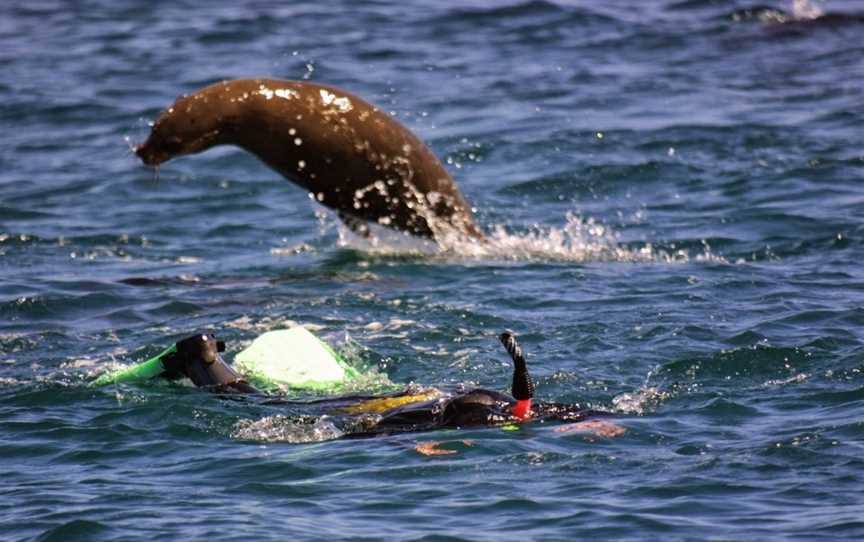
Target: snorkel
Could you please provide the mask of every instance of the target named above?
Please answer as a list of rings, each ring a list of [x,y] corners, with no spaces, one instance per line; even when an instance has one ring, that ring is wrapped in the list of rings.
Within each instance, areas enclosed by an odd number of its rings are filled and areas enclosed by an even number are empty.
[[[516,400],[516,404],[511,408],[511,414],[515,417],[523,421],[531,418],[531,411],[532,399],[534,395],[535,387],[527,368],[527,364],[524,355],[513,334],[508,332],[504,332],[499,337],[499,339],[508,351],[514,364],[512,387],[511,393]]]
[[[188,377],[196,386],[218,393],[261,393],[257,389],[246,382],[234,369],[224,362],[219,353],[225,350],[225,343],[216,339],[212,334],[201,333],[182,340],[176,343],[176,355],[170,356],[163,361],[168,378]]]

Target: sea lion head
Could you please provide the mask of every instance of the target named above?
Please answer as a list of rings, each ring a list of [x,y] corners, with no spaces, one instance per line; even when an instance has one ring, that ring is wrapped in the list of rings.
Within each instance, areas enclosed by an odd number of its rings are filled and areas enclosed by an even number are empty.
[[[236,131],[231,128],[237,125],[237,115],[221,96],[208,93],[198,93],[193,95],[180,97],[174,104],[162,113],[152,125],[151,133],[144,143],[136,147],[135,153],[146,165],[155,166],[179,156],[198,153],[220,144],[230,143],[230,135]]]

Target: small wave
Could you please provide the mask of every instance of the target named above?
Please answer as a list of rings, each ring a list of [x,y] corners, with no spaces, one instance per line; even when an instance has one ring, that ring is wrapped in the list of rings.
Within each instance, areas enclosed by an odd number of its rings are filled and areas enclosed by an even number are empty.
[[[331,419],[325,416],[318,418],[309,418],[305,417],[291,418],[284,415],[273,415],[257,420],[240,420],[234,426],[230,435],[233,439],[260,442],[310,443],[337,439],[344,435],[344,432],[335,426]]]
[[[61,541],[65,542],[79,540],[89,540],[100,539],[112,530],[107,525],[97,521],[84,520],[76,519],[77,520],[68,521],[47,530],[40,535],[37,540],[43,542]]]
[[[468,238],[439,224],[436,228],[438,243],[414,238],[404,234],[372,226],[370,238],[357,237],[346,227],[339,225],[339,246],[376,255],[395,256],[410,255],[444,259],[575,262],[675,263],[702,262],[728,263],[723,257],[712,253],[709,245],[703,240],[701,251],[695,252],[686,249],[666,248],[649,243],[630,246],[620,242],[618,233],[610,227],[590,218],[584,218],[568,211],[563,228],[536,225],[523,232],[515,232],[500,224],[492,225],[484,243]]]
[[[688,358],[672,361],[661,366],[653,375],[665,381],[689,381],[705,385],[719,380],[725,382],[733,380],[743,382],[748,380],[766,386],[784,385],[801,381],[807,378],[807,374],[795,367],[799,365],[809,365],[812,355],[809,351],[796,347],[786,347],[772,346],[761,342],[754,345],[724,350],[709,356]]]
[[[497,21],[503,18],[510,18],[527,17],[534,18],[542,14],[548,14],[560,16],[565,10],[553,2],[541,0],[534,0],[525,2],[516,2],[512,4],[496,3],[491,4],[492,7],[471,7],[449,10],[446,14],[446,19],[451,21],[455,18],[479,22],[484,21]]]
[[[134,276],[118,280],[119,283],[136,287],[155,287],[195,285],[201,282],[200,278],[194,275],[181,274],[176,276],[145,277]]]

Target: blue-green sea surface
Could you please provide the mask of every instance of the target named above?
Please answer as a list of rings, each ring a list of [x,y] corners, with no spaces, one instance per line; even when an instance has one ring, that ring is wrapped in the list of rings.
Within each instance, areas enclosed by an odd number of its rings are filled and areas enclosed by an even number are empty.
[[[3,2],[0,26],[0,539],[12,541],[339,540],[854,540],[864,538],[864,71],[864,5],[855,1],[635,0],[583,2],[533,0],[268,2],[57,1]],[[301,190],[238,149],[220,148],[147,170],[130,150],[145,138],[152,120],[179,95],[223,79],[258,76],[300,79],[341,86],[381,106],[424,139],[452,173],[493,242],[484,247],[460,244],[442,249],[400,238],[357,239]],[[307,325],[371,377],[368,384],[468,385],[508,390],[511,366],[496,334],[510,328],[520,337],[543,400],[581,402],[612,413],[626,432],[615,438],[555,430],[556,424],[528,423],[517,430],[463,429],[347,441],[327,418],[301,425],[275,406],[220,399],[180,382],[88,388],[87,382],[110,369],[142,361],[190,333],[212,331],[229,342],[228,360],[260,333],[296,323]],[[455,454],[426,457],[414,448],[435,439]],[[815,19],[813,10],[858,16]]]

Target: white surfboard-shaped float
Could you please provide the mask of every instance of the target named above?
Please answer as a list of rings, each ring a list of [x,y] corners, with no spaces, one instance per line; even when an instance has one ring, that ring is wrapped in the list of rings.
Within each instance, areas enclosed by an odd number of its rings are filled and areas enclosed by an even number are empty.
[[[357,371],[347,363],[325,343],[303,327],[298,326],[293,328],[266,332],[255,339],[252,344],[235,356],[233,364],[236,370],[258,383],[268,386],[286,386],[294,388],[315,389],[325,389],[355,380],[358,376]]]

